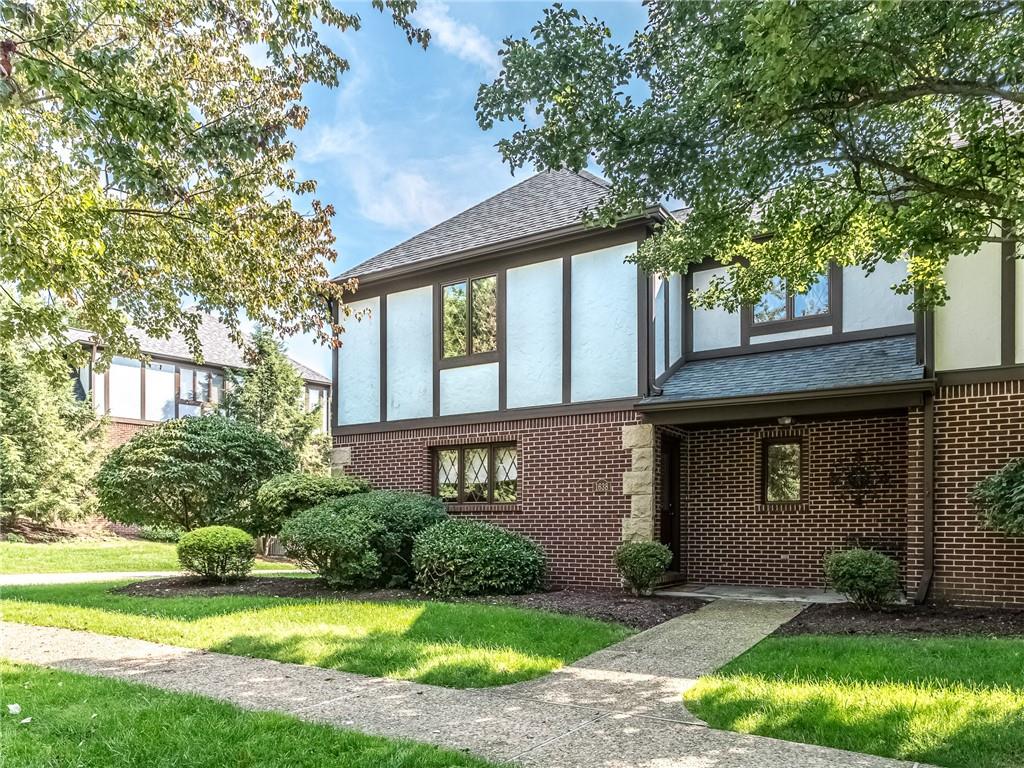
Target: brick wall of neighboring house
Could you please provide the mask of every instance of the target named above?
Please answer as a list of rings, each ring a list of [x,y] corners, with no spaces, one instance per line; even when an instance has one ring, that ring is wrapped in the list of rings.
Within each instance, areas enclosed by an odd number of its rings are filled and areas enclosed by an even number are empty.
[[[632,411],[512,420],[488,424],[435,427],[335,437],[335,446],[351,446],[351,462],[344,471],[365,479],[378,488],[433,492],[432,448],[488,442],[515,442],[519,450],[519,502],[513,506],[451,505],[451,515],[483,519],[527,535],[542,545],[549,558],[549,581],[552,586],[613,587],[620,584],[611,558],[622,537],[622,519],[630,514],[630,497],[623,495],[623,473],[631,468],[631,452],[623,448],[622,426],[640,421]]]
[[[111,419],[107,424],[105,438],[108,448],[114,448],[126,442],[138,432],[151,426],[150,424],[131,422],[124,422]]]
[[[1007,537],[983,528],[978,513],[969,500],[969,493],[978,481],[990,475],[1014,458],[1024,456],[1024,381],[1015,381],[941,387],[935,397],[935,566],[932,595],[935,599],[963,603],[1024,606],[1024,537]]]
[[[686,577],[691,582],[806,587],[822,587],[822,557],[833,549],[859,544],[881,548],[904,560],[906,519],[907,417],[901,414],[812,420],[784,428],[776,426],[718,426],[686,430],[689,460],[683,482],[683,501]],[[801,435],[804,460],[804,501],[796,505],[766,505],[761,502],[761,443],[767,437]],[[885,473],[885,481],[859,508],[847,494],[833,486],[832,473],[852,464],[857,451],[862,451],[865,464]]]

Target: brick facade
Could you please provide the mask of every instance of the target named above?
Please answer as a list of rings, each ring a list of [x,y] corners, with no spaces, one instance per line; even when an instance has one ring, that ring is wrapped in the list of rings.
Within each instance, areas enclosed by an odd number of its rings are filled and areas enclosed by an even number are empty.
[[[685,542],[685,576],[691,582],[802,587],[823,587],[822,559],[831,550],[857,544],[879,547],[903,559],[906,526],[907,418],[903,415],[808,420],[784,429],[777,426],[719,426],[686,430],[688,460],[683,478],[683,538]],[[778,436],[800,436],[802,444],[804,501],[790,506],[761,503],[761,464],[762,440]],[[886,480],[858,507],[845,491],[832,486],[832,472],[850,464],[856,451],[863,451],[864,462],[885,472]]]
[[[527,535],[541,544],[549,558],[549,583],[555,587],[612,587],[620,584],[611,558],[623,535],[623,521],[631,515],[631,498],[623,493],[623,475],[633,469],[632,451],[623,446],[623,427],[639,423],[638,415],[630,411],[505,421],[488,424],[435,427],[334,437],[335,446],[351,448],[345,471],[365,479],[378,488],[432,492],[434,487],[432,449],[437,447],[492,442],[516,442],[519,452],[519,501],[514,506],[450,505],[451,515],[483,519]]]
[[[112,419],[107,426],[105,434],[105,440],[108,448],[114,448],[126,442],[137,433],[142,430],[148,428],[151,424],[136,422],[125,422]]]

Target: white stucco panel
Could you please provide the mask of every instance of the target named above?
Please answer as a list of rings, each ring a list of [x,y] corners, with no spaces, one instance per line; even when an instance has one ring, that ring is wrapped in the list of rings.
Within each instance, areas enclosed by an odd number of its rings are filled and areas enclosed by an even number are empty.
[[[683,354],[683,322],[682,315],[684,282],[679,274],[673,274],[669,281],[669,298],[670,302],[669,317],[669,350],[670,354],[669,365],[674,364]]]
[[[806,338],[811,338],[816,336],[831,335],[832,331],[832,325],[818,327],[801,329],[790,331],[769,334],[757,335],[752,335],[749,340],[752,345]]]
[[[739,313],[730,313],[720,307],[709,309],[695,308],[693,312],[693,351],[700,351],[721,349],[739,346],[741,338],[740,317]],[[715,268],[693,272],[693,287],[696,292],[704,290],[710,283],[713,277],[726,274],[725,268]]]
[[[950,298],[946,305],[935,310],[935,364],[938,371],[1000,365],[1001,354],[1001,272],[1002,266],[1000,245],[996,243],[985,243],[976,255],[952,258],[944,272]]]
[[[433,410],[433,338],[432,285],[391,294],[387,298],[387,417],[389,421],[402,419],[430,417]]]
[[[880,262],[870,275],[858,266],[843,267],[843,307],[842,330],[846,332],[910,324],[914,322],[913,312],[909,308],[912,297],[896,294],[890,287],[906,278],[907,262],[900,261],[895,263]]]
[[[345,331],[341,338],[342,344],[338,352],[338,381],[336,398],[339,424],[356,424],[380,421],[380,297],[349,303],[354,315],[344,322]]]
[[[1016,297],[1015,312],[1015,362],[1020,363],[1024,363],[1024,260],[1018,259],[1015,266],[1016,286],[1015,293]]]
[[[553,259],[507,270],[506,276],[506,407],[513,408],[560,403],[562,398],[562,291],[563,259]]]
[[[472,365],[440,370],[440,415],[493,411],[498,408],[498,381],[499,369],[498,362],[478,365]]]
[[[571,267],[571,395],[574,402],[633,396],[637,394],[638,359],[637,354],[637,266],[623,260],[636,251],[636,243],[630,243],[599,250],[573,255]]]
[[[665,310],[665,295],[668,288],[667,282],[660,275],[654,275],[654,286],[653,307],[654,321],[655,369],[655,376],[659,376],[668,368],[665,354],[665,340],[668,329],[667,325],[668,319]]]

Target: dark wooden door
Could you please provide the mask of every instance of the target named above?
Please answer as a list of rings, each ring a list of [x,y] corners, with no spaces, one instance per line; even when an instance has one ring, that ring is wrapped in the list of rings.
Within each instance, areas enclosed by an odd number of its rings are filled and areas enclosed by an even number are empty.
[[[661,542],[671,550],[673,558],[668,570],[681,573],[680,550],[680,444],[678,439],[668,435],[663,435],[661,443],[661,489],[660,532]]]

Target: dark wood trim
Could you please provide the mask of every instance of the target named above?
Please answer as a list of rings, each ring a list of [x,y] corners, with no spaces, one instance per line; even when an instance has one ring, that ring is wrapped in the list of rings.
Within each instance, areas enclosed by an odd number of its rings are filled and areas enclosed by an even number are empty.
[[[922,573],[914,597],[915,603],[921,604],[927,599],[934,572],[934,509],[935,459],[934,399],[932,395],[927,394],[923,403],[922,458],[923,467],[922,526]]]
[[[387,313],[388,295],[382,295],[379,302],[380,325],[379,341],[380,345],[379,368],[379,403],[380,419],[384,422],[387,418],[388,382],[387,380],[388,368],[387,339],[388,335],[388,320]]]
[[[448,358],[441,358],[436,360],[436,370],[442,370],[472,366],[499,362],[502,354],[498,351],[493,351],[484,353]]]
[[[796,294],[787,292],[787,315],[785,319],[755,324],[753,318],[754,306],[745,306],[741,312],[741,324],[748,326],[744,329],[741,325],[741,344],[748,343],[751,336],[768,335],[812,328],[831,327],[833,335],[842,332],[842,271],[833,261],[829,266],[828,273],[829,311],[818,315],[797,317],[795,313]]]
[[[572,341],[572,254],[567,254],[562,257],[562,361],[562,404],[571,404],[571,384],[572,368],[571,363]]]
[[[843,334],[844,310],[844,274],[842,266],[835,262],[831,262],[829,269],[830,291],[830,313],[833,319],[833,335],[839,335]]]
[[[1016,269],[1017,265],[1016,252],[1016,242],[1013,223],[1007,220],[1001,224],[1004,238],[1001,247],[1002,262],[1001,281],[1001,365],[1012,365],[1016,363]]]
[[[683,344],[683,360],[694,360],[693,344],[694,312],[693,302],[691,297],[693,289],[693,273],[691,269],[687,274],[683,276],[684,284],[684,294],[686,298],[683,314],[684,333]],[[741,344],[743,340],[742,335],[742,323],[741,326]]]
[[[636,271],[637,293],[637,392],[642,397],[649,396],[653,382],[655,334],[653,330],[654,321],[652,312],[653,276],[643,272],[638,264]]]
[[[504,411],[507,406],[507,275],[507,269],[503,267],[497,272],[497,315],[496,319],[497,331],[498,362],[499,366],[498,375],[498,411]]]
[[[824,314],[756,324],[751,323],[745,332],[749,344],[750,337],[764,336],[802,330],[822,328],[830,328],[833,335],[835,324],[833,316],[829,314]],[[746,306],[742,312],[743,315],[752,315],[753,309]]]
[[[660,388],[660,386],[674,374],[685,362],[685,358],[682,357],[675,361],[665,372],[655,379],[654,386]]]
[[[671,360],[671,350],[670,343],[671,331],[670,316],[671,304],[670,300],[671,284],[670,276],[663,278],[664,293],[663,294],[663,325],[664,329],[663,348],[664,364],[666,371],[674,361]]]
[[[539,406],[533,406],[507,409],[502,412],[492,411],[464,414],[452,414],[435,418],[429,417],[348,425],[341,426],[334,430],[334,435],[347,435],[397,431],[437,427],[481,424],[551,417],[632,411],[637,402],[637,397],[629,397],[597,401]]]
[[[328,430],[329,432],[338,426],[339,420],[338,408],[340,401],[337,396],[337,388],[340,382],[340,363],[339,348],[336,344],[332,349],[332,384],[328,392],[328,406],[330,409],[330,416],[328,420]],[[335,300],[331,300],[331,312],[333,321],[336,326],[340,324],[339,309],[339,302]]]
[[[442,325],[443,307],[443,285],[436,282],[432,287],[432,347],[433,351],[432,382],[432,413],[434,417],[440,416],[440,375],[442,355],[443,333]],[[382,420],[386,417],[382,414]]]
[[[738,356],[785,349],[828,345],[853,341],[909,335],[915,333],[915,327],[912,323],[904,325],[854,331],[838,334],[825,334],[763,343],[746,346],[724,348],[697,352],[688,351],[687,360],[696,360]]]
[[[758,504],[768,508],[785,510],[800,506],[807,502],[806,484],[807,468],[806,442],[801,432],[784,435],[776,435],[760,438],[759,443],[760,475],[760,485],[758,497]],[[788,445],[795,444],[799,449],[799,498],[794,500],[780,501],[772,501],[767,498],[768,486],[768,456],[769,448],[775,445]]]
[[[940,371],[936,375],[939,386],[949,386],[1010,381],[1024,379],[1024,364],[1013,364],[1015,365],[998,366],[946,371]]]
[[[927,310],[924,314],[924,333],[925,337],[924,350],[924,372],[927,379],[935,376],[935,315],[934,310]]]

